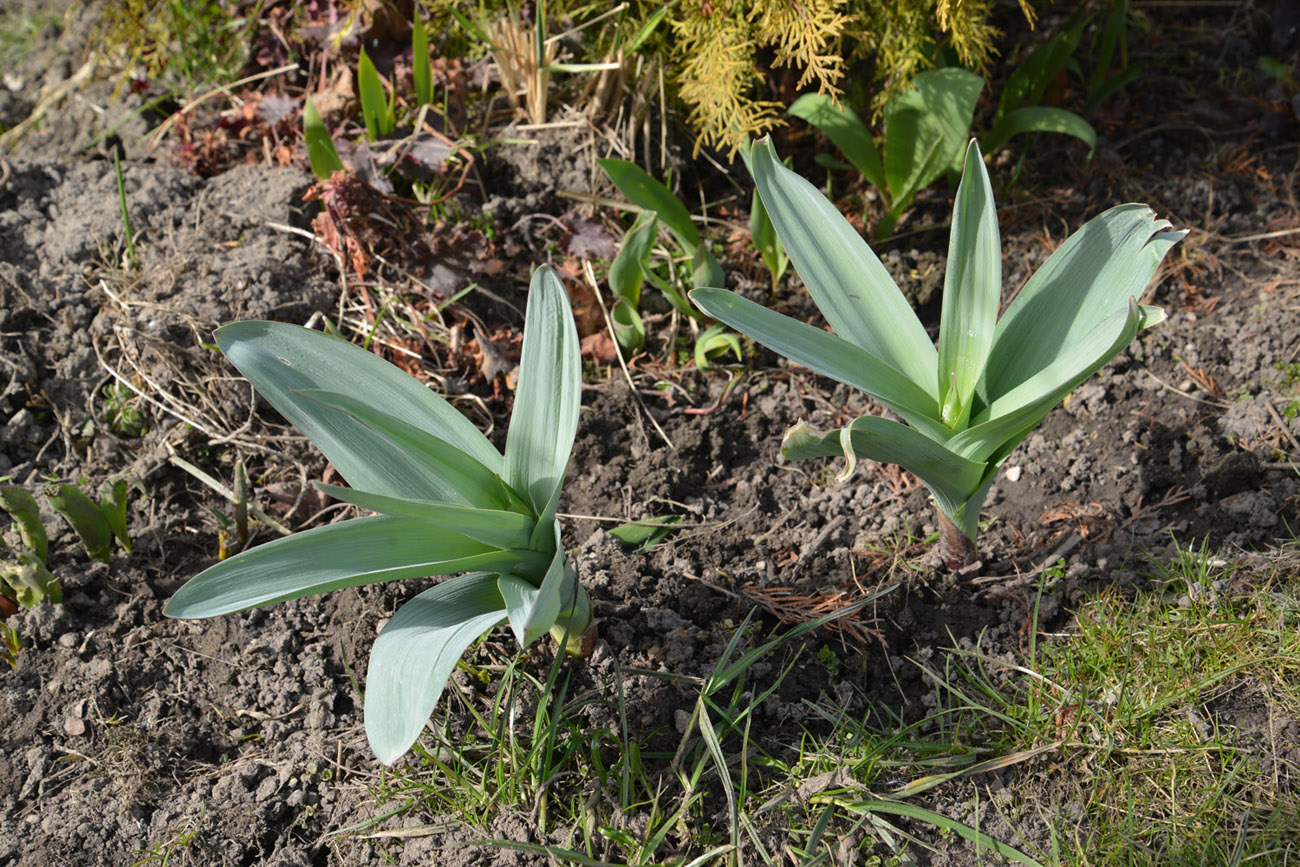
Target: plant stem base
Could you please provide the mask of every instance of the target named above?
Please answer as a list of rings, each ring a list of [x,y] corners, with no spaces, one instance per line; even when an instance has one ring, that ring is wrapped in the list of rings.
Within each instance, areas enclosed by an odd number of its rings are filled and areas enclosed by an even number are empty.
[[[952,572],[960,571],[975,562],[977,552],[973,541],[966,536],[950,519],[940,511],[936,510],[939,528],[939,555],[948,570]]]

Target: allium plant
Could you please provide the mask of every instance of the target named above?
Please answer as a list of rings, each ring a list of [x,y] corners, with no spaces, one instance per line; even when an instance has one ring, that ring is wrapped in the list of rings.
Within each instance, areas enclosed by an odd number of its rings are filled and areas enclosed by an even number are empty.
[[[364,723],[371,747],[380,760],[389,765],[412,746],[430,716],[459,657],[482,633],[507,620],[522,647],[550,632],[571,655],[586,655],[595,636],[589,599],[561,545],[556,506],[577,427],[581,379],[578,339],[565,290],[549,267],[535,272],[529,293],[519,380],[504,456],[453,406],[398,368],[346,341],[293,325],[242,321],[217,330],[218,346],[270,403],[317,445],[351,487],[317,484],[323,492],[375,514],[305,531],[253,548],[212,566],[181,588],[165,607],[169,617],[206,618],[336,589],[377,582],[466,572],[416,595],[394,614],[373,644],[365,687]]]
[[[999,319],[1002,259],[997,218],[988,176],[976,142],[969,143],[954,207],[937,349],[896,284],[867,244],[819,190],[781,164],[767,138],[753,146],[750,158],[754,180],[782,244],[834,334],[785,316],[723,289],[697,289],[690,296],[708,314],[806,367],[866,392],[903,421],[866,414],[842,429],[821,436],[801,422],[785,433],[782,452],[790,459],[845,455],[844,479],[860,457],[899,465],[916,475],[927,487],[937,507],[942,559],[956,570],[974,561],[979,512],[998,468],[1011,452],[1066,395],[1129,345],[1140,331],[1164,320],[1163,309],[1137,303],[1165,254],[1182,236],[1142,204],[1124,204],[1105,211],[1068,238],[1029,280]]]

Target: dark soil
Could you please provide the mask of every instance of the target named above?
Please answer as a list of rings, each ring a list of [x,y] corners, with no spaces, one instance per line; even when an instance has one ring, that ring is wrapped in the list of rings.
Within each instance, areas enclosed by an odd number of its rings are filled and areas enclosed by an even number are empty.
[[[830,429],[867,409],[863,398],[754,348],[754,368],[712,413],[695,412],[721,397],[727,375],[685,374],[666,392],[645,369],[632,392],[617,367],[593,368],[562,508],[573,516],[680,516],[685,527],[648,552],[627,554],[589,517],[569,519],[566,531],[601,620],[601,647],[574,675],[588,688],[607,691],[621,677],[633,738],[671,753],[698,691],[627,669],[707,676],[741,621],[756,610],[755,644],[813,609],[902,582],[845,630],[816,632],[756,721],[765,751],[787,753],[819,723],[808,707],[831,700],[850,713],[920,719],[931,691],[913,663],[977,636],[993,655],[1022,651],[1039,567],[1065,557],[1065,572],[1039,599],[1043,628],[1056,629],[1088,595],[1153,586],[1143,564],[1202,541],[1227,555],[1271,549],[1300,527],[1299,425],[1300,259],[1296,126],[1288,95],[1254,72],[1257,57],[1273,51],[1267,21],[1244,20],[1230,8],[1149,9],[1150,37],[1133,47],[1146,71],[1094,117],[1102,139],[1090,164],[1069,141],[1037,140],[1022,165],[997,164],[994,178],[1019,177],[1001,196],[1006,285],[1014,290],[1065,236],[1108,205],[1143,200],[1191,235],[1171,253],[1152,296],[1171,316],[1075,393],[1008,460],[987,501],[978,568],[953,576],[936,568],[920,539],[936,530],[924,490],[910,476],[871,463],[840,484],[831,465],[790,464],[778,455],[781,432],[801,418]],[[312,180],[301,169],[243,165],[206,180],[173,165],[166,148],[145,159],[140,115],[119,130],[138,267],[128,270],[114,169],[105,144],[83,145],[141,103],[110,101],[111,84],[100,81],[61,104],[0,163],[0,475],[38,491],[47,480],[98,482],[124,472],[134,483],[129,522],[136,548],[105,565],[89,561],[70,528],[46,508],[53,570],[67,600],[8,618],[22,643],[15,670],[0,669],[0,865],[131,865],[174,842],[171,864],[533,863],[531,857],[478,847],[438,850],[479,832],[381,842],[332,834],[376,816],[380,768],[365,746],[355,671],[382,623],[415,587],[362,588],[203,622],[165,620],[161,606],[184,581],[214,561],[228,502],[170,459],[177,456],[230,485],[236,459],[247,462],[257,504],[295,527],[332,518],[304,485],[326,470],[312,448],[280,424],[208,345],[215,325],[249,317],[304,323],[336,312],[359,291],[310,231],[317,204],[302,199]],[[461,195],[467,212],[506,215],[518,230],[497,242],[504,270],[433,254],[425,275],[473,273],[492,293],[466,302],[504,350],[518,326],[517,303],[528,266],[557,249],[527,215],[572,227],[595,213],[538,190],[594,182],[586,137],[513,156],[486,151],[488,188]],[[936,327],[934,292],[946,252],[945,222],[952,192],[930,189],[881,255]],[[20,60],[0,108],[6,126],[24,119],[44,85],[75,72],[76,32]],[[121,379],[137,391],[148,432],[128,437],[105,422],[106,388]],[[480,376],[448,376],[447,389],[504,423],[509,395]],[[725,263],[738,289],[766,302],[765,274],[741,244]],[[982,829],[1029,848],[1046,840],[1041,821],[1009,828],[986,809]],[[1241,726],[1243,748],[1259,735],[1258,707],[1224,705],[1220,724]],[[502,816],[488,836],[543,843],[526,818]],[[776,305],[809,318],[816,312],[789,277]],[[1297,747],[1298,730],[1273,720],[1277,755]],[[772,677],[795,658],[791,645],[752,674]],[[777,144],[811,162],[808,136]],[[970,805],[946,800],[943,810],[973,823]],[[438,823],[428,815],[403,816],[380,827]],[[477,654],[502,656],[503,632]],[[544,677],[549,650],[526,662]],[[833,648],[838,667],[818,661],[820,646]],[[453,732],[469,724],[442,706]]]

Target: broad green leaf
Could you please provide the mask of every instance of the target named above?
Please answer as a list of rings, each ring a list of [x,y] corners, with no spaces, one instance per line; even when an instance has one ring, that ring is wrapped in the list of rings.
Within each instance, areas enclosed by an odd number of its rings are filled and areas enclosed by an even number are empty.
[[[352,396],[363,405],[399,418],[471,456],[494,474],[502,474],[502,456],[473,424],[446,401],[388,362],[346,341],[291,324],[250,321],[227,325],[216,331],[217,343],[229,359],[288,421],[310,438],[352,487],[395,496],[430,499],[429,479],[432,474],[423,464],[424,458],[384,438],[350,414],[323,409],[320,400],[299,393],[306,390],[324,390]]]
[[[514,575],[501,575],[498,581],[498,589],[506,605],[510,625],[521,648],[526,648],[550,630],[560,612],[565,593],[572,595],[577,578],[560,543],[559,525],[553,524],[555,552],[540,585]]]
[[[610,319],[614,335],[621,349],[628,353],[635,353],[643,346],[645,337],[645,328],[641,317],[635,306],[627,298],[617,297],[610,311]]]
[[[687,254],[693,256],[699,241],[699,234],[682,202],[663,184],[652,177],[634,163],[617,159],[602,159],[597,162],[613,183],[628,200],[639,207],[655,212]]]
[[[41,558],[32,552],[23,552],[13,561],[0,561],[0,584],[9,589],[8,595],[26,609],[31,609],[45,600],[56,604],[63,601],[61,585],[48,569]]]
[[[971,426],[948,441],[947,447],[973,460],[985,461],[1002,451],[1002,447],[1016,434],[1026,435],[1074,388],[1106,364],[1132,341],[1140,329],[1155,324],[1165,317],[1159,308],[1139,306],[1132,298],[1129,303],[1106,317],[1087,334],[1075,340],[1051,363],[1000,397],[973,419]]]
[[[837,336],[771,310],[727,290],[699,289],[691,293],[691,299],[707,313],[782,355],[814,371],[870,394],[929,436],[942,443],[950,434],[938,421],[938,406],[935,398],[901,372],[880,358]]]
[[[711,252],[707,243],[703,243],[697,246],[693,261],[693,288],[725,288],[725,275],[720,264]]]
[[[1092,220],[1067,239],[1032,276],[998,322],[993,345],[978,391],[982,405],[988,405],[1070,352],[1073,346],[1109,315],[1126,307],[1129,297],[1140,297],[1166,252],[1183,234],[1163,232],[1170,223],[1155,219],[1151,209],[1138,203],[1113,207]]]
[[[620,525],[605,532],[619,540],[625,552],[648,549],[656,545],[677,529],[676,525],[680,523],[682,517],[675,515],[664,515]]]
[[[358,69],[358,88],[368,139],[373,142],[391,133],[393,126],[393,118],[389,110],[384,88],[379,75],[373,63],[362,47],[360,54]]]
[[[71,524],[81,540],[88,555],[93,559],[106,563],[110,562],[113,533],[111,527],[98,506],[76,485],[62,483],[47,492],[47,498],[51,506]]]
[[[394,517],[407,518],[455,532],[496,548],[507,549],[520,549],[529,547],[530,539],[536,521],[517,512],[482,508],[442,502],[394,497],[315,482],[316,488],[335,499],[369,510]]]
[[[412,71],[417,110],[424,105],[433,103],[433,85],[427,32],[418,7],[413,18],[412,49],[413,54]]]
[[[844,480],[855,470],[857,458],[862,458],[899,465],[918,477],[932,493],[941,509],[950,514],[957,511],[983,484],[984,465],[964,458],[912,428],[891,420],[874,416],[861,416],[844,429],[820,436],[802,423],[787,431],[782,446],[782,454],[792,460],[821,456],[843,455],[847,462],[839,477]]]
[[[881,157],[869,130],[854,111],[838,103],[828,94],[805,94],[797,99],[788,109],[789,113],[804,120],[820,129],[839,149],[868,181],[885,195],[889,193]]]
[[[48,558],[48,538],[39,511],[39,507],[33,495],[24,488],[14,485],[0,485],[0,507],[9,514],[18,527],[23,543],[29,547],[42,562]]]
[[[658,218],[653,212],[643,212],[637,216],[633,225],[624,236],[621,248],[611,264],[608,280],[609,286],[614,295],[627,301],[635,311],[639,307],[645,267],[657,236]]]
[[[1062,31],[1032,52],[1011,72],[1000,94],[995,124],[1017,109],[1026,106],[1037,106],[1047,88],[1075,51],[1084,28],[1092,16],[1082,16],[1068,29]],[[986,149],[991,152],[995,149],[986,136]]]
[[[750,223],[751,237],[772,277],[773,292],[787,269],[789,260],[764,205],[760,194],[755,190],[752,197]]]
[[[513,508],[515,498],[499,476],[469,455],[436,436],[375,408],[366,402],[341,393],[318,389],[295,390],[296,395],[347,415],[365,428],[371,439],[368,448],[375,451],[381,443],[390,446],[407,459],[406,471],[414,482],[419,481],[418,493],[399,496],[436,502],[455,503],[486,509]]]
[[[165,606],[167,616],[182,618],[204,618],[338,589],[384,581],[441,575],[476,569],[489,569],[500,572],[518,569],[544,569],[549,558],[531,551],[503,551],[458,533],[436,529],[426,523],[404,518],[381,516],[354,519],[301,532],[266,543],[213,565],[182,587]]]
[[[99,508],[113,534],[117,539],[126,553],[132,553],[133,549],[127,526],[128,486],[124,478],[113,481],[106,481],[99,487],[100,501]]]
[[[1001,253],[999,227],[990,183],[978,145],[972,140],[968,146],[963,177],[955,199],[943,296],[938,351],[938,385],[943,423],[952,430],[961,430],[969,417],[974,392],[992,344],[1001,292]]]
[[[503,477],[534,509],[540,517],[562,483],[576,432],[580,401],[581,371],[578,337],[565,289],[549,267],[543,265],[533,274],[528,300],[519,377],[506,445]]]
[[[953,166],[960,165],[961,155],[968,139],[975,106],[985,82],[981,77],[967,70],[953,67],[922,72],[913,79],[912,87],[891,99],[884,109],[884,162],[885,176],[894,202],[907,201]]]
[[[333,144],[329,133],[311,98],[307,95],[303,109],[304,141],[312,171],[319,180],[328,180],[336,171],[342,171],[344,167]]]
[[[751,154],[754,178],[783,246],[823,315],[839,336],[893,366],[937,400],[937,353],[919,320],[883,265],[849,223],[816,187],[780,164],[768,137],[754,144]]]
[[[476,572],[443,582],[411,599],[392,616],[373,644],[367,670],[364,717],[367,739],[375,755],[386,765],[391,765],[415,743],[437,704],[448,679],[461,655],[477,638],[505,618],[505,605],[496,585],[496,574]]]
[[[694,347],[694,359],[697,367],[701,370],[715,369],[714,360],[730,351],[737,361],[743,361],[743,352],[738,336],[719,323],[705,330],[696,340]]]
[[[1069,134],[1089,145],[1089,158],[1096,146],[1096,133],[1092,126],[1080,116],[1070,111],[1051,107],[1031,106],[1014,110],[999,120],[985,138],[985,147],[991,153],[1012,137],[1021,134],[1043,132]]]

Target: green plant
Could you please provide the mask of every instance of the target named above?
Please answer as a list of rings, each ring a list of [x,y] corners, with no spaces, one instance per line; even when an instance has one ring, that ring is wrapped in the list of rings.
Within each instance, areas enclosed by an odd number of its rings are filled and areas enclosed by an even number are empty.
[[[312,439],[352,488],[318,484],[319,489],[342,501],[379,514],[305,531],[249,550],[214,565],[182,587],[166,606],[169,617],[210,617],[349,586],[475,570],[418,594],[391,618],[372,647],[367,678],[365,725],[371,747],[383,763],[391,764],[415,743],[461,654],[482,633],[507,619],[521,645],[527,646],[549,630],[571,655],[588,652],[595,637],[589,599],[562,547],[555,509],[577,424],[581,370],[576,332],[563,285],[547,266],[532,276],[519,381],[504,457],[459,411],[409,376],[365,350],[325,334],[279,323],[245,322],[224,326],[215,334],[220,348],[279,412]]]
[[[616,338],[625,350],[636,351],[644,342],[644,326],[638,311],[643,283],[647,281],[660,291],[673,308],[695,323],[703,319],[678,287],[678,273],[670,267],[665,278],[651,268],[651,256],[657,236],[658,225],[662,224],[677,243],[689,265],[689,280],[694,287],[724,285],[725,276],[707,241],[701,238],[684,204],[662,183],[631,162],[615,159],[601,159],[598,164],[623,195],[643,211],[625,235],[619,252],[611,266],[608,282],[615,299],[611,317]],[[693,354],[699,368],[709,369],[717,357],[730,350],[739,360],[742,356],[737,338],[720,327],[710,327],[697,335]]]
[[[303,111],[304,139],[310,166],[314,175],[321,180],[328,180],[335,172],[342,171],[344,167],[322,118],[310,97],[306,96]]]
[[[104,400],[102,416],[112,432],[118,436],[129,438],[139,438],[149,431],[147,417],[137,404],[138,396],[126,384],[116,380],[102,387],[101,394]]]
[[[886,238],[919,192],[946,173],[960,171],[965,143],[969,138],[976,103],[985,83],[982,77],[968,70],[954,67],[923,72],[915,77],[911,88],[896,95],[885,105],[883,127],[883,158],[868,128],[854,111],[823,94],[805,94],[788,111],[822,130],[882,196],[887,210],[877,226],[877,237]],[[1003,92],[992,128],[983,142],[990,153],[1013,136],[1033,132],[1069,133],[1095,148],[1096,133],[1082,117],[1062,109],[1035,105],[1047,86],[1064,63],[1078,38],[1078,31],[1067,31],[1037,51],[1013,72]]]
[[[119,150],[115,149],[113,156],[115,174],[124,233],[124,240],[126,251],[126,260],[129,268],[134,270],[137,266],[133,235],[123,177],[120,161]]]
[[[358,87],[364,122],[368,140],[374,142],[392,133],[395,123],[395,89],[386,97],[382,81],[373,63],[363,48],[360,53],[358,65]]]
[[[1030,279],[1000,319],[1001,248],[991,187],[977,144],[972,141],[966,151],[964,175],[955,199],[937,350],[901,292],[869,247],[819,190],[780,164],[769,140],[754,145],[750,158],[755,182],[796,269],[837,336],[784,316],[723,289],[696,289],[690,296],[707,313],[809,368],[866,392],[907,423],[865,414],[845,428],[822,437],[801,423],[786,432],[782,452],[792,460],[843,453],[847,462],[842,478],[851,473],[859,456],[900,466],[914,473],[928,488],[937,506],[941,554],[949,568],[960,569],[974,561],[979,512],[996,470],[1014,448],[1071,390],[1125,348],[1141,330],[1164,320],[1163,310],[1137,303],[1167,250],[1185,233],[1173,232],[1144,205],[1125,204],[1103,212],[1066,240]]]

